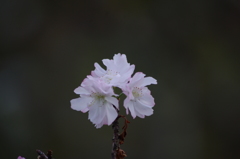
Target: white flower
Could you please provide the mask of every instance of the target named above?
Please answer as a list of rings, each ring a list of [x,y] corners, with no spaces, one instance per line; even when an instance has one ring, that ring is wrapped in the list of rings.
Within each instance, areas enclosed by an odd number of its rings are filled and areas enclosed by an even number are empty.
[[[88,118],[91,122],[95,124],[96,128],[100,128],[104,125],[111,125],[118,115],[117,111],[116,110],[113,106],[114,105],[118,110],[118,100],[114,97],[111,96],[115,95],[112,86],[109,85],[99,79],[92,78],[91,76],[88,76],[82,83],[79,87],[74,90],[75,93],[80,95],[80,97],[75,99],[71,99],[71,108],[78,111],[82,111],[84,113],[88,111],[89,111],[89,115]]]
[[[145,77],[144,79],[145,74],[138,72],[131,78],[129,82],[123,89],[124,94],[128,97],[124,100],[124,107],[126,108],[126,112],[128,115],[128,110],[130,111],[133,118],[134,118],[137,116],[141,118],[144,118],[145,116],[149,116],[153,114],[153,109],[151,108],[155,105],[154,100],[154,99],[151,94],[150,90],[146,87],[145,86],[152,84],[157,84],[157,82],[154,78],[150,77]]]
[[[18,158],[16,159],[26,159],[24,157],[18,156]]]
[[[106,83],[111,85],[120,87],[128,82],[129,78],[130,79],[133,72],[135,68],[135,65],[130,65],[127,61],[126,55],[124,54],[121,55],[120,53],[114,55],[113,60],[105,59],[102,60],[103,64],[107,67],[107,70],[105,70],[97,63],[94,64],[96,70],[92,71],[92,76],[95,78],[99,78],[106,82]]]

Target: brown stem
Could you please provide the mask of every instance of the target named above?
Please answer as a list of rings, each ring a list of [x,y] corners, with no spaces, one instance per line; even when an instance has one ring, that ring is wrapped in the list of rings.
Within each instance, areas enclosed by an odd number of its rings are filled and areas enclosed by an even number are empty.
[[[36,151],[38,155],[38,157],[36,158],[41,159],[53,159],[52,156],[53,151],[52,150],[48,150],[47,155],[45,155],[45,153],[40,150],[36,150]]]
[[[120,147],[119,142],[119,124],[118,120],[120,116],[118,116],[112,124],[112,128],[114,133],[113,132],[113,136],[112,143],[113,141],[112,146],[112,148],[111,159],[117,159],[116,157],[117,151],[118,151]]]
[[[48,159],[48,158],[42,151],[38,150],[37,151],[36,149],[38,156],[39,154],[38,159]]]

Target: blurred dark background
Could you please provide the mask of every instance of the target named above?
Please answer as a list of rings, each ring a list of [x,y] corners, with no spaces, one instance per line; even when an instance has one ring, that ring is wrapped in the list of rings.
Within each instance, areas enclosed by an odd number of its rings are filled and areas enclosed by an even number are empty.
[[[130,63],[136,65],[136,71],[144,73],[157,79],[158,85],[149,86],[155,99],[154,115],[144,119],[128,117],[131,122],[125,142],[122,146],[130,159],[240,159],[240,71],[239,56],[240,46],[240,0],[193,0],[174,1],[140,0],[126,1],[94,0],[90,1],[62,0],[25,0],[21,1],[15,0],[10,1],[2,0],[0,4],[0,124],[0,150],[1,158],[10,159],[15,159],[20,155],[29,159],[36,158],[36,148],[45,151],[52,149],[56,159],[77,159],[110,158],[112,131],[110,126],[104,126],[98,130],[87,118],[88,114],[75,111],[70,109],[70,100],[78,97],[73,91],[94,68],[94,62],[100,63],[103,58],[111,59],[118,52],[126,54]],[[123,114],[125,110],[121,106]]]

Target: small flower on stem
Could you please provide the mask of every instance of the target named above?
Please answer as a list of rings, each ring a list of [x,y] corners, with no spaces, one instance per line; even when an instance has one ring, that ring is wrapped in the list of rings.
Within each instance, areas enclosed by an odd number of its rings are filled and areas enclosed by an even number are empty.
[[[112,60],[106,59],[101,60],[106,67],[106,70],[104,69],[97,63],[94,64],[95,68],[91,73],[92,74],[86,77],[79,87],[74,90],[75,93],[80,95],[80,97],[75,99],[71,99],[71,108],[78,111],[82,111],[84,113],[89,111],[88,119],[94,124],[95,124],[96,128],[100,128],[104,125],[112,125],[113,131],[114,131],[112,149],[112,154],[111,152],[112,159],[122,159],[126,157],[126,153],[121,149],[120,150],[120,145],[124,143],[124,140],[127,134],[127,130],[129,121],[127,120],[125,116],[119,115],[119,110],[118,101],[123,93],[126,95],[126,99],[124,101],[124,106],[126,109],[126,114],[130,111],[133,118],[139,117],[142,118],[153,114],[153,109],[151,108],[155,105],[154,100],[149,89],[145,86],[152,84],[157,84],[157,82],[154,78],[150,77],[145,77],[145,74],[138,72],[131,78],[133,72],[135,68],[135,65],[130,65],[127,61],[126,55],[120,53],[115,55]],[[123,132],[119,135],[119,124],[118,119],[121,117],[125,119],[125,123],[123,127]],[[120,95],[115,95],[113,88],[119,87],[122,91]]]
[[[74,91],[75,93],[80,95],[80,97],[76,99],[71,100],[71,108],[78,111],[82,111],[84,113],[88,111],[89,111],[89,115],[88,118],[91,122],[95,124],[96,128],[100,128],[104,125],[111,125],[113,121],[117,118],[118,114],[113,105],[117,108],[118,108],[118,100],[114,97],[112,96],[116,95],[113,90],[112,86],[108,85],[100,79],[96,79],[92,78],[89,75],[89,77],[85,79],[82,83],[80,87],[76,88]]]
[[[119,53],[119,54],[114,55],[113,60],[105,59],[102,60],[103,64],[107,67],[107,70],[105,70],[97,63],[94,64],[96,70],[92,71],[92,76],[96,78],[99,78],[106,82],[106,83],[111,85],[113,86],[117,86],[117,87],[127,83],[131,76],[135,68],[135,65],[130,65],[127,61],[126,55],[122,54]]]
[[[123,89],[124,94],[127,96],[125,100],[124,101],[124,107],[126,108],[126,112],[128,115],[128,110],[130,111],[133,118],[134,118],[137,116],[141,118],[144,118],[145,116],[149,116],[153,114],[153,109],[151,108],[155,105],[154,100],[154,99],[151,94],[150,90],[146,87],[145,86],[152,84],[157,84],[157,82],[154,78],[150,77],[145,77],[145,74],[138,72],[130,79],[130,81]]]

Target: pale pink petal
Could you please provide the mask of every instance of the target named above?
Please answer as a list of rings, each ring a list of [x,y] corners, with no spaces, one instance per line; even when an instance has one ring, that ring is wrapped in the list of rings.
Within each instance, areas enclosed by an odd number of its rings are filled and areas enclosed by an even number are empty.
[[[106,103],[105,104],[101,103],[95,104],[98,106],[93,106],[89,111],[89,117],[90,121],[94,123],[97,129],[103,126],[104,125],[108,125],[112,124],[112,123],[116,118],[118,114],[117,115],[117,111],[113,108],[112,104]]]
[[[123,102],[123,106],[127,109],[128,108],[128,104],[130,101],[129,97],[127,96]],[[128,113],[127,112],[127,114],[128,114]]]
[[[73,91],[77,94],[86,94],[84,95],[90,94],[90,92],[84,88],[80,86],[80,87],[77,88]]]
[[[106,107],[102,107],[103,111],[104,111],[104,115],[101,121],[98,121],[96,125],[95,124],[96,128],[99,128],[103,126],[104,125],[108,125],[108,123],[107,110],[106,112],[107,107],[105,106]]]
[[[97,75],[95,70],[93,70],[92,72],[91,70],[91,75],[95,78],[99,78],[99,76]]]
[[[100,128],[104,125],[108,125],[108,121],[106,113],[104,116],[101,117],[103,117],[101,121],[99,121],[95,124],[96,128]]]
[[[117,65],[121,65],[122,63],[126,63],[127,61],[126,55],[124,54],[121,55],[120,53],[116,54],[115,54],[113,58],[115,64]]]
[[[94,88],[96,92],[101,92],[101,93],[106,95],[111,94],[111,95],[115,93],[114,92],[112,86],[111,86],[107,84],[102,81],[96,81],[94,84]]]
[[[111,125],[113,121],[117,118],[118,114],[114,107],[110,104],[106,104],[105,107],[106,105],[106,113],[108,121],[107,120],[108,123],[106,124]]]
[[[133,104],[133,102],[131,102],[130,101],[129,106],[128,108],[134,120],[136,118],[136,114]]]
[[[134,98],[134,97],[132,93],[132,89],[131,89],[127,86],[126,86],[122,88],[123,92],[129,99],[133,100]]]
[[[141,80],[138,80],[140,81],[135,84],[135,85],[139,87],[143,87],[151,84],[157,84],[157,83],[156,79],[155,79],[151,77],[146,77]]]
[[[111,84],[116,86],[122,83],[122,80],[124,80],[121,75],[117,75],[113,77],[110,83]]]
[[[126,97],[123,103],[123,105],[126,109],[126,114],[129,114],[128,105],[128,104],[130,101],[131,100],[127,97]]]
[[[99,77],[103,76],[106,72],[98,63],[96,63],[94,64],[95,68],[94,73]]]
[[[94,82],[93,81],[91,77],[92,76],[87,76],[87,78],[85,78],[81,84],[82,87],[91,86],[92,86]]]
[[[101,123],[96,123],[95,126],[97,129],[102,127],[104,125],[103,122],[99,122]]]
[[[88,105],[91,101],[93,99],[85,97],[81,97],[79,98],[73,99],[69,102],[71,102],[71,108],[77,111],[82,111],[84,113],[88,111],[89,109],[88,110]]]
[[[108,68],[114,67],[112,60],[107,59],[103,59],[102,61],[104,65]]]
[[[135,101],[128,101],[130,102],[124,101],[124,106],[127,110],[128,108],[133,118],[137,117],[136,116],[135,109],[134,111],[133,102]]]
[[[98,124],[101,123],[102,119],[103,121],[104,116],[106,116],[106,111],[104,111],[105,109],[104,103],[100,101],[95,101],[95,102],[90,108],[89,113],[89,117],[90,121],[94,123],[94,124]]]
[[[151,96],[153,95],[147,94],[143,96],[139,99],[139,102],[146,106],[153,107],[155,105],[154,98]]]
[[[117,108],[119,108],[119,101],[114,97],[107,96],[106,98],[105,96],[106,101],[107,101],[112,104]]]
[[[114,64],[117,69],[119,69],[119,72],[122,68],[124,70],[130,66],[130,65],[127,61],[126,55],[124,54],[120,55],[122,54],[116,54],[115,56],[114,54],[113,60]]]
[[[150,90],[146,87],[142,87],[144,88],[141,88],[142,93],[141,97],[140,97],[136,99],[140,101],[139,102],[146,106],[153,107],[155,104],[154,99],[151,94]]]
[[[98,114],[99,110],[98,112],[98,107],[91,106],[89,110],[88,118],[92,123],[96,124],[96,123],[98,120]]]
[[[106,114],[101,122],[101,125],[108,125],[108,119]]]
[[[137,101],[134,106],[135,109],[137,113],[137,117],[138,116],[142,118],[144,118],[145,114],[147,116],[149,116],[153,114],[153,109],[150,107],[144,105],[143,106],[141,102]]]
[[[136,72],[138,73],[134,73],[136,74],[130,79],[129,86],[132,87],[136,86],[136,83],[140,80],[144,78],[144,76],[146,75],[141,72]]]
[[[131,65],[128,70],[121,74],[121,80],[120,78],[121,82],[126,82],[130,79],[133,72],[135,68],[135,65]]]
[[[101,121],[98,121],[95,126],[97,127],[95,128],[100,128],[104,125],[108,125],[108,121],[107,114],[105,113]],[[106,112],[105,107],[104,108],[104,112]]]

